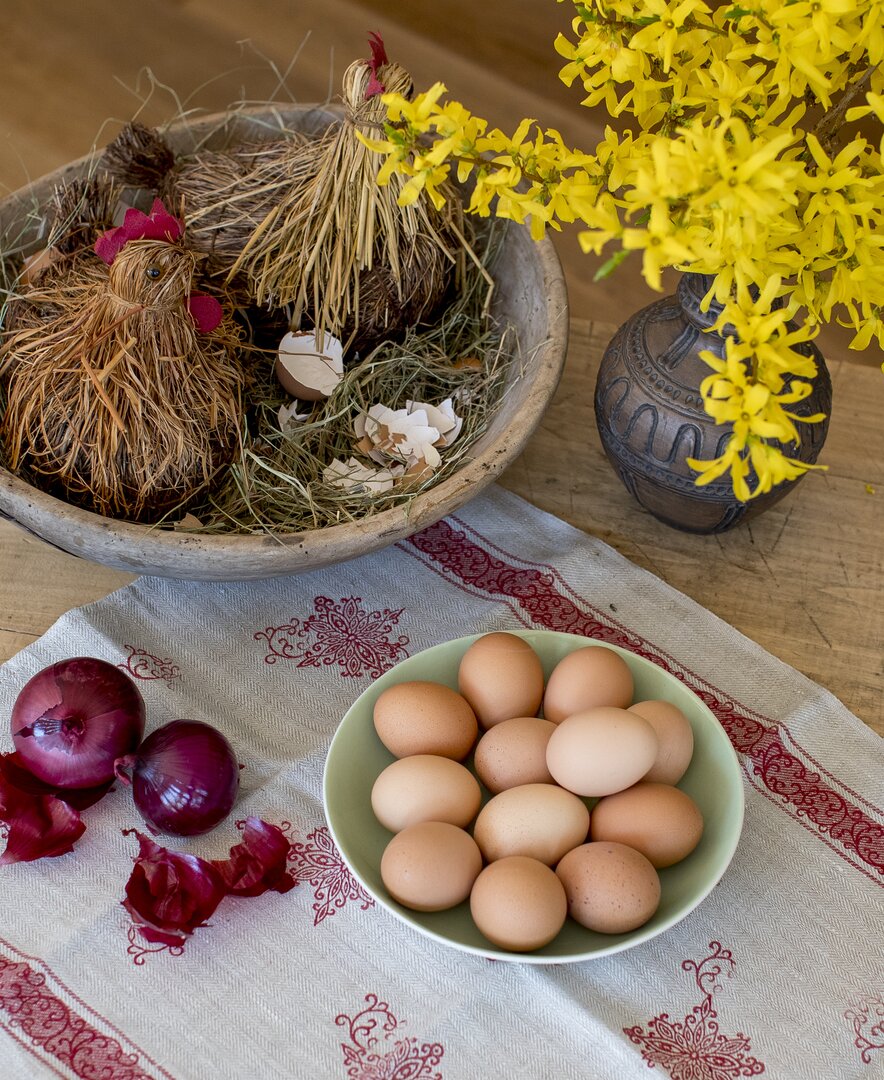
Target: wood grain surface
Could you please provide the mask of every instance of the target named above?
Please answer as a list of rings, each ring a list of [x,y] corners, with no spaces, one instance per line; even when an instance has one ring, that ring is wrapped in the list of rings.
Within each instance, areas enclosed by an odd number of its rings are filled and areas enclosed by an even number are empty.
[[[365,53],[366,30],[381,30],[391,56],[410,68],[419,87],[443,80],[454,96],[501,128],[514,127],[523,116],[535,116],[576,145],[591,146],[606,118],[577,106],[579,90],[565,88],[556,77],[560,64],[551,42],[567,25],[568,6],[549,0],[337,0],[77,0],[6,0],[0,86],[0,185],[10,191],[105,142],[136,112],[149,123],[162,122],[185,110],[215,111],[245,100],[322,101],[335,95],[346,64]],[[654,297],[629,259],[610,280],[593,284],[594,261],[580,254],[571,232],[557,238],[573,311],[572,340],[564,377],[547,416],[520,459],[503,475],[504,486],[605,541],[833,692],[870,726],[884,735],[884,563],[881,538],[884,521],[884,428],[880,420],[884,391],[880,352],[850,353],[843,334],[829,329],[819,341],[832,369],[835,405],[823,459],[830,471],[807,478],[788,497],[757,520],[721,537],[690,537],[659,524],[630,499],[603,456],[592,416],[592,393],[596,367],[617,324]],[[0,525],[0,660],[39,636],[62,612],[103,596],[132,577],[67,555],[4,523]]]

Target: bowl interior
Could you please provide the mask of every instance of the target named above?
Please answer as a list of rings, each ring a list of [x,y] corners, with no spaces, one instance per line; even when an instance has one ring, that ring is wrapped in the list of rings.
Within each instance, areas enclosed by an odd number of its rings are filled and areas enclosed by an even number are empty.
[[[740,764],[729,739],[713,714],[688,687],[648,660],[622,649],[575,635],[549,631],[512,631],[527,640],[541,658],[546,679],[560,659],[575,649],[590,646],[613,648],[628,662],[635,681],[635,700],[664,699],[681,709],[691,722],[696,745],[690,767],[678,786],[694,798],[704,817],[704,834],[696,850],[682,862],[660,871],[663,898],[654,917],[641,928],[624,935],[603,935],[585,929],[569,919],[561,933],[547,946],[527,955],[502,951],[488,942],[471,921],[468,901],[448,911],[426,913],[413,911],[398,904],[387,892],[380,877],[380,858],[392,834],[378,823],[371,810],[370,793],[377,775],[395,759],[377,737],[373,724],[373,705],[380,693],[392,684],[413,680],[432,680],[457,690],[457,669],[463,653],[480,634],[449,641],[412,656],[383,675],[357,699],[345,715],[331,743],[325,764],[324,803],[330,830],[340,852],[353,874],[377,901],[414,929],[456,948],[495,959],[531,963],[552,963],[578,961],[617,952],[652,938],[680,920],[702,901],[724,873],[736,848],[742,826],[744,801]]]

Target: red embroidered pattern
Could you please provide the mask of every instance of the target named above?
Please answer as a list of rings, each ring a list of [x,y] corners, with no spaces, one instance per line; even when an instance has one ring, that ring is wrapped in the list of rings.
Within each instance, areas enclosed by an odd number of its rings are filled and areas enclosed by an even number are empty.
[[[128,941],[127,954],[133,957],[133,963],[137,966],[143,966],[148,955],[164,952],[168,952],[170,956],[177,957],[183,954],[184,945],[171,945],[158,943],[150,944],[141,935],[137,926],[130,922],[123,925],[127,932]]]
[[[854,1031],[854,1044],[860,1051],[861,1060],[868,1065],[871,1061],[872,1052],[876,1050],[884,1050],[884,994],[859,999],[844,1014],[845,1019],[851,1023]]]
[[[298,667],[317,667],[337,665],[344,677],[357,677],[365,675],[376,678],[407,656],[408,637],[389,638],[405,609],[394,610],[386,609],[368,612],[361,608],[361,597],[342,598],[339,604],[326,597],[319,596],[314,599],[315,612],[302,622],[297,619],[283,626],[267,628],[254,634],[255,640],[266,640],[269,650],[264,659],[266,664],[275,664],[279,659],[294,660]],[[305,641],[312,635],[316,639],[311,643]]]
[[[335,1019],[336,1025],[347,1026],[350,1041],[341,1043],[347,1076],[353,1080],[442,1080],[442,1072],[434,1071],[443,1057],[444,1049],[439,1043],[419,1043],[414,1037],[394,1038],[394,1034],[403,1025],[390,1011],[389,1005],[371,993],[365,996],[366,1007],[352,1017],[340,1013]]]
[[[616,644],[648,659],[690,686],[715,714],[737,751],[750,759],[752,774],[792,817],[812,824],[820,835],[868,877],[884,885],[884,827],[823,781],[819,773],[807,768],[786,746],[776,727],[763,724],[738,703],[728,700],[714,687],[658,651],[655,646],[625,628],[612,623],[584,601],[585,611],[556,585],[556,573],[518,567],[491,554],[444,519],[399,545],[417,549],[452,577],[482,593],[504,596],[515,602],[515,612],[523,612],[532,623],[548,629],[573,633]]]
[[[127,660],[116,665],[124,669],[134,678],[148,681],[153,680],[161,680],[169,684],[175,679],[180,677],[180,668],[169,658],[161,659],[135,646],[127,645],[123,646],[130,651]]]
[[[15,961],[0,953],[0,1024],[27,1050],[50,1067],[49,1058],[83,1080],[155,1080],[160,1077],[172,1080],[168,1073],[156,1066],[132,1045],[126,1051],[121,1042],[90,1024],[49,987],[49,979],[26,960]]]
[[[742,1032],[730,1038],[721,1034],[712,1002],[713,993],[720,989],[719,977],[723,972],[732,977],[734,962],[730,951],[723,949],[719,942],[714,941],[709,944],[712,953],[698,963],[691,960],[682,961],[682,970],[691,972],[703,999],[682,1022],[670,1020],[669,1015],[664,1012],[650,1021],[647,1034],[640,1026],[623,1029],[631,1041],[642,1047],[642,1056],[651,1069],[658,1065],[665,1069],[673,1080],[732,1080],[759,1075],[765,1071],[765,1066],[753,1057],[747,1057],[751,1042]]]
[[[307,843],[293,842],[289,856],[289,870],[297,883],[306,882],[314,887],[314,926],[335,913],[349,901],[359,902],[363,911],[374,905],[374,901],[350,873],[332,840],[328,828],[323,825],[307,835]],[[287,832],[287,824],[282,824],[282,832]]]

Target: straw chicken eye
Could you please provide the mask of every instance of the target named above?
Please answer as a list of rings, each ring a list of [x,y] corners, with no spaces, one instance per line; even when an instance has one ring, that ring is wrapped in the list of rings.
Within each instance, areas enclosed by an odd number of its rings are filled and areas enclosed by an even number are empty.
[[[147,277],[153,280],[155,280],[161,277],[162,272],[160,268],[152,265],[146,268],[145,272]]]

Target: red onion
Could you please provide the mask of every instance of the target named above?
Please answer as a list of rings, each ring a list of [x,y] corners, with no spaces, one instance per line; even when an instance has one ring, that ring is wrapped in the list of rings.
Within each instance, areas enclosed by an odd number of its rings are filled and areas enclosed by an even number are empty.
[[[133,751],[141,740],[145,721],[145,706],[139,690],[125,672],[106,661],[89,657],[76,657],[56,663],[40,671],[27,682],[14,703],[11,718],[12,736],[21,762],[34,776],[55,788],[90,788],[113,780],[115,759]]]
[[[232,808],[238,791],[239,767],[230,743],[217,729],[202,721],[176,720],[152,732],[143,742],[136,752],[120,759],[115,767],[118,777],[128,783],[130,771],[135,804],[144,819],[154,830],[184,836],[196,835],[207,832],[225,818]]]

